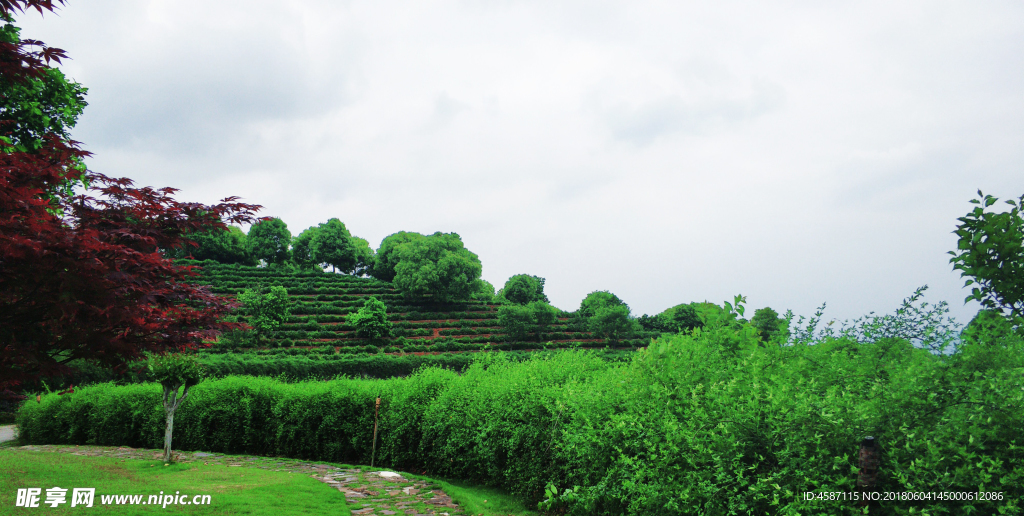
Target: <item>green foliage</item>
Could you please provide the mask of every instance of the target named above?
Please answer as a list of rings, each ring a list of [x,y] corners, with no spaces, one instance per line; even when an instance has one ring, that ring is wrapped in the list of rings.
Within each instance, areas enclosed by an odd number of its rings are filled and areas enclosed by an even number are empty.
[[[608,291],[594,291],[587,295],[581,303],[578,313],[584,317],[589,318],[595,315],[600,308],[612,306],[627,306],[628,310],[628,305],[616,296]]]
[[[279,217],[255,223],[251,228],[247,236],[247,250],[254,260],[262,260],[270,264],[282,264],[289,260],[290,256],[289,249],[291,242],[291,234],[288,230],[286,225]]]
[[[225,349],[235,349],[255,346],[258,342],[258,335],[255,331],[242,329],[236,329],[222,333],[217,342],[217,347]]]
[[[495,302],[495,289],[493,285],[485,280],[481,279],[474,280],[474,285],[472,289],[471,300],[482,303],[491,303]]]
[[[69,80],[57,68],[46,68],[40,77],[23,82],[15,81],[5,77],[0,78],[0,111],[4,120],[11,122],[4,126],[3,133],[10,133],[5,136],[19,151],[34,152],[42,146],[44,134],[51,133],[64,141],[71,140],[70,133],[87,104],[84,99],[88,89],[77,83]],[[10,44],[20,41],[20,29],[7,21],[0,29],[0,42]]]
[[[545,331],[557,320],[558,309],[543,301],[535,301],[526,305],[510,304],[502,305],[498,311],[498,321],[508,341],[524,341],[530,333],[534,334],[535,340],[540,341]]]
[[[614,339],[626,338],[631,335],[641,327],[632,319],[628,305],[616,296],[608,291],[596,291],[590,293],[582,302],[577,314],[582,320],[588,330],[603,337]]]
[[[215,229],[205,232],[192,235],[188,237],[196,243],[197,247],[187,246],[170,252],[171,256],[177,258],[186,258],[190,256],[196,260],[213,260],[223,264],[232,264],[255,265],[255,261],[248,255],[246,240],[246,235],[239,227],[229,226],[226,230]]]
[[[318,269],[318,263],[314,258],[310,248],[312,240],[319,227],[310,227],[303,231],[296,237],[292,240],[292,260],[301,268]]]
[[[529,303],[527,307],[530,311],[531,321],[534,327],[535,334],[538,341],[542,340],[542,336],[552,324],[556,322],[559,310],[543,300],[536,300]]]
[[[326,223],[320,224],[309,243],[309,252],[313,260],[317,263],[330,265],[334,270],[340,270],[345,273],[350,273],[354,271],[359,260],[351,235],[343,223],[338,218],[332,218]]]
[[[589,327],[592,332],[603,337],[616,340],[629,337],[635,330],[634,323],[630,316],[630,309],[624,304],[619,305],[608,305],[598,307],[589,319]]]
[[[511,277],[507,280],[503,288],[498,292],[497,296],[505,299],[512,303],[517,304],[525,305],[535,301],[541,301],[545,303],[549,301],[543,291],[545,280],[546,279],[525,274],[520,274]]]
[[[150,359],[147,366],[152,380],[169,389],[175,390],[183,386],[190,387],[199,383],[204,375],[204,369],[195,356],[176,353],[156,356]]]
[[[204,375],[204,370],[194,355],[174,354],[166,354],[151,358],[148,367],[151,377],[163,386],[162,404],[165,411],[164,462],[169,464],[172,460],[172,443],[174,415],[181,404],[187,397],[192,387],[200,382]],[[183,387],[180,393],[179,399],[179,390]]]
[[[390,282],[394,280],[396,275],[396,268],[401,260],[398,251],[399,247],[407,243],[420,240],[426,238],[421,234],[413,232],[407,232],[401,231],[388,236],[382,242],[380,247],[377,251],[371,270],[371,275],[375,278],[382,281]]]
[[[689,331],[695,328],[701,328],[703,324],[695,308],[690,304],[684,304],[671,308],[663,313],[669,325],[674,328],[675,332]]]
[[[274,355],[238,354],[213,355],[202,357],[202,363],[211,377],[224,377],[234,375],[249,375],[265,377],[282,378],[293,381],[334,378],[340,376],[382,378],[409,376],[422,367],[437,367],[459,371],[464,371],[475,358],[470,354],[410,355],[398,355],[366,354],[361,346],[360,353],[347,354],[321,353],[312,353],[297,355],[278,354]]]
[[[1002,500],[949,503],[944,501],[893,502],[884,507],[889,514],[1020,514],[1024,483],[1020,422],[1024,416],[1024,339],[1012,333],[986,341],[967,341],[950,355],[936,354],[886,333],[918,327],[917,341],[951,339],[949,329],[916,320],[934,321],[943,306],[934,306],[920,320],[913,310],[861,321],[845,334],[811,334],[813,341],[785,346],[761,346],[755,327],[713,316],[703,329],[658,339],[627,362],[608,362],[584,350],[537,354],[522,363],[494,353],[483,354],[461,374],[426,368],[409,377],[384,380],[343,379],[289,384],[267,378],[233,377],[204,382],[193,389],[196,401],[180,409],[181,448],[365,464],[371,453],[375,397],[381,397],[377,458],[380,465],[504,487],[522,498],[570,515],[801,514],[856,514],[848,501],[802,500],[806,491],[854,491],[858,444],[867,434],[877,437],[883,450],[878,489],[882,492],[1002,492]],[[150,385],[115,386],[103,384],[25,404],[17,417],[25,443],[103,444],[153,447],[160,440],[159,390]]]
[[[291,303],[288,298],[287,290],[281,286],[271,286],[268,292],[264,293],[262,288],[254,289],[247,289],[238,295],[238,301],[244,305],[244,313],[248,316],[248,323],[262,336],[278,328],[287,318],[289,314]]]
[[[498,318],[499,324],[509,341],[523,341],[532,330],[532,311],[528,306],[510,304],[501,306],[498,311]]]
[[[458,234],[454,233],[445,234],[438,232],[427,237],[414,239],[398,245],[395,251],[398,259],[393,282],[396,288],[409,299],[426,299],[438,303],[451,303],[469,300],[474,291],[475,282],[480,276],[482,269],[479,257],[465,248]]]
[[[1024,318],[1024,215],[1021,210],[1024,203],[1024,195],[1016,201],[1010,199],[1004,202],[1012,207],[1008,212],[994,213],[986,210],[999,200],[993,196],[984,194],[978,190],[979,199],[969,201],[977,206],[969,213],[958,219],[961,223],[954,232],[959,237],[957,250],[949,252],[955,270],[961,270],[961,277],[968,276],[965,287],[973,285],[971,294],[964,301],[978,300],[984,308],[1008,312],[1011,318]]]
[[[640,325],[644,330],[655,331],[661,333],[669,333],[688,332],[696,328],[703,327],[704,324],[697,311],[692,303],[684,303],[670,308],[655,316],[644,315],[637,320]]]
[[[356,328],[356,332],[358,336],[375,340],[386,338],[391,336],[392,323],[387,318],[385,303],[372,296],[367,298],[362,308],[356,313],[350,316],[346,321]]]
[[[766,343],[771,341],[784,342],[788,339],[789,333],[787,328],[788,322],[785,318],[779,317],[779,314],[769,307],[765,307],[755,311],[755,313],[750,322],[757,330],[758,334],[762,341]]]
[[[361,276],[369,274],[373,266],[375,258],[374,252],[367,240],[353,236],[350,240],[356,260],[355,266],[352,272],[353,274]]]
[[[978,312],[962,333],[962,337],[965,342],[972,344],[996,341],[1007,337],[1015,333],[1024,337],[1024,327],[1015,327],[1004,315],[995,310],[983,309]]]

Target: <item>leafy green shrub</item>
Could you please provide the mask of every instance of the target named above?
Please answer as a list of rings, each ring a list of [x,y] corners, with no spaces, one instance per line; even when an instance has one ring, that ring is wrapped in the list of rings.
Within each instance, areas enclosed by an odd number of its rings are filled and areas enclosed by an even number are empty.
[[[508,340],[513,341],[517,341],[524,340],[530,331],[532,326],[531,315],[531,311],[527,306],[512,304],[501,306],[498,312],[499,316],[499,323]]]
[[[267,293],[262,288],[248,289],[238,295],[238,301],[244,305],[244,311],[248,317],[248,322],[261,337],[279,327],[289,316],[290,303],[286,289],[280,286],[272,286]]]
[[[355,314],[349,317],[347,322],[356,328],[356,334],[360,337],[375,340],[383,339],[391,335],[392,324],[387,318],[385,304],[372,296],[365,300],[363,307]]]
[[[883,508],[890,514],[1020,514],[1024,483],[1024,439],[1019,430],[1024,414],[1024,339],[1014,333],[984,333],[956,342],[949,353],[936,353],[952,335],[930,316],[906,310],[893,317],[870,317],[840,331],[794,325],[791,345],[763,346],[755,327],[737,320],[741,306],[707,314],[704,328],[655,340],[625,361],[608,361],[597,351],[540,352],[521,362],[506,354],[486,353],[428,356],[332,355],[316,360],[303,356],[280,357],[314,377],[331,378],[329,364],[363,362],[369,369],[428,359],[474,361],[461,373],[425,368],[408,377],[383,380],[347,379],[290,384],[266,378],[229,377],[196,385],[194,400],[180,409],[181,448],[285,456],[350,463],[366,463],[372,450],[373,399],[382,397],[377,457],[381,465],[503,486],[516,494],[568,514],[855,514],[849,501],[802,500],[801,492],[855,490],[858,445],[867,434],[883,443],[878,489],[883,492],[1002,492],[1003,500],[949,503],[944,501],[892,502]],[[17,416],[26,442],[86,443],[154,446],[160,442],[159,388],[149,385],[114,386],[103,384],[25,404]],[[217,371],[233,362],[252,371],[270,367],[268,354],[216,355]]]

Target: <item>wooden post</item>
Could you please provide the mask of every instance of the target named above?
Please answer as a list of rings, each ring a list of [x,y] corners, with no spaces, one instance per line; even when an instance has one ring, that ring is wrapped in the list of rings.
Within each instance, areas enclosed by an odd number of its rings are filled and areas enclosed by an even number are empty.
[[[857,487],[861,498],[856,505],[859,507],[865,507],[878,506],[877,502],[872,501],[868,499],[868,494],[875,491],[880,460],[878,444],[876,440],[873,436],[868,436],[861,442],[858,455],[859,463],[859,469],[857,483]]]
[[[375,419],[373,437],[373,446],[371,458],[371,468],[373,468],[375,459],[375,451],[377,434],[379,409],[381,401],[381,397],[377,397],[375,405]]]

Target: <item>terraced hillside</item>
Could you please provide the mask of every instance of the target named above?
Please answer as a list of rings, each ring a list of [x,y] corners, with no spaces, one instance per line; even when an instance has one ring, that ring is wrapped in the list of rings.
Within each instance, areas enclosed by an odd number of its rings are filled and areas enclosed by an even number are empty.
[[[433,306],[425,304],[410,304],[388,283],[373,279],[340,274],[221,264],[213,261],[185,262],[201,266],[202,272],[198,282],[210,285],[215,293],[233,297],[247,288],[281,286],[286,289],[293,303],[289,320],[269,336],[274,347],[334,347],[337,353],[355,353],[369,350],[378,352],[378,346],[384,346],[384,352],[393,353],[398,352],[413,353],[480,350],[486,347],[503,350],[560,347],[579,344],[590,347],[603,347],[610,344],[573,324],[571,314],[563,312],[539,339],[509,342],[498,321],[498,304],[472,304]],[[382,342],[373,342],[356,336],[354,327],[346,323],[347,314],[355,313],[369,296],[374,296],[388,306],[388,318],[394,326],[392,338]],[[632,342],[613,343],[619,346],[642,345],[643,339]]]

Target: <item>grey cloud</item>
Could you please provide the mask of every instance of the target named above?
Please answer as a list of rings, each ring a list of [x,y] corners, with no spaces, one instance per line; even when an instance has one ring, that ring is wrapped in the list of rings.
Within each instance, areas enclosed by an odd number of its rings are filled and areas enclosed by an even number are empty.
[[[671,95],[634,107],[621,104],[607,111],[606,120],[614,138],[641,146],[648,145],[660,137],[674,133],[693,134],[703,134],[713,127],[720,124],[728,126],[758,117],[781,106],[785,98],[782,88],[773,85],[757,84],[748,98],[734,99],[713,99],[697,101],[687,101],[680,95]]]

